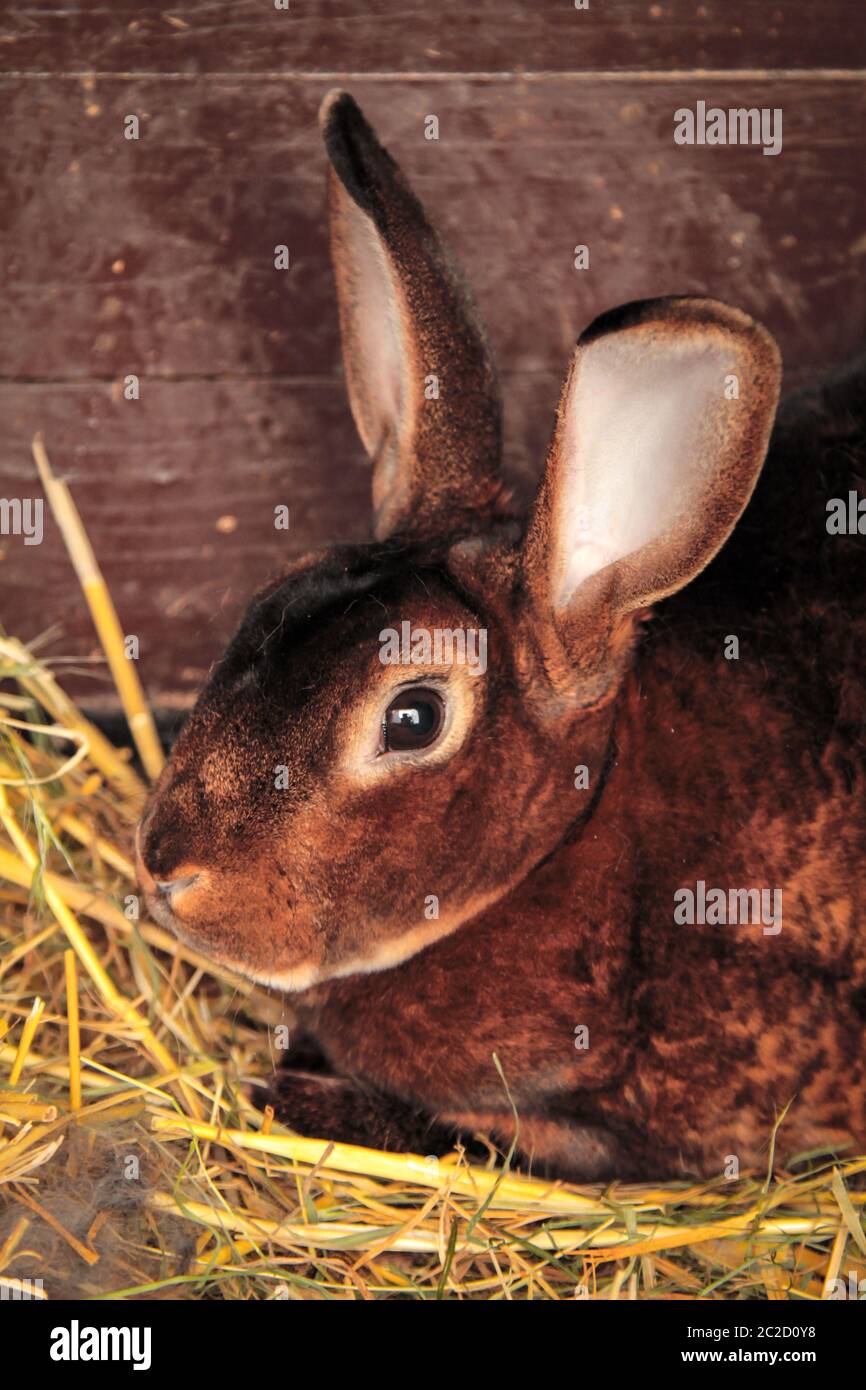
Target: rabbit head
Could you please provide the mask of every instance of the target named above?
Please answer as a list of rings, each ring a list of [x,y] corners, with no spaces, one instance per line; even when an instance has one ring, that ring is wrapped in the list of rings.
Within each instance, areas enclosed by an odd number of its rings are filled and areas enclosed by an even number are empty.
[[[349,96],[334,92],[323,105],[322,121],[329,162],[331,232],[347,383],[354,420],[371,461],[375,541],[302,558],[254,598],[222,661],[215,667],[151,797],[138,834],[139,873],[154,917],[221,962],[280,989],[302,990],[323,979],[392,967],[495,903],[591,811],[603,784],[615,700],[648,607],[686,584],[717,553],[747,502],[763,461],[778,392],[779,360],[772,338],[744,314],[708,299],[669,299],[630,305],[596,320],[579,341],[562,395],[546,469],[528,521],[512,516],[500,473],[500,408],[493,362],[463,282],[402,175]]]

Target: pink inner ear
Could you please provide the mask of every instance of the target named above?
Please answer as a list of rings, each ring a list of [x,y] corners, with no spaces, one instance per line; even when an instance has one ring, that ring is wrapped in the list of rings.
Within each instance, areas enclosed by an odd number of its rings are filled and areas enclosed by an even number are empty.
[[[709,426],[720,410],[730,411],[732,426],[741,402],[725,399],[725,377],[735,371],[735,353],[721,342],[701,343],[690,335],[650,341],[643,335],[626,333],[595,341],[581,351],[570,380],[557,443],[561,471],[554,510],[553,588],[557,607],[566,607],[579,585],[604,568],[678,528],[700,527],[700,510],[712,504],[716,459],[710,454]]]
[[[343,251],[338,263],[342,283],[341,309],[350,402],[358,431],[368,455],[383,464],[374,475],[374,488],[384,495],[395,484],[393,444],[406,428],[407,388],[405,373],[410,354],[402,326],[396,279],[379,237],[366,214],[350,200],[340,195],[340,213],[337,225]],[[374,503],[378,506],[382,499],[374,493]]]

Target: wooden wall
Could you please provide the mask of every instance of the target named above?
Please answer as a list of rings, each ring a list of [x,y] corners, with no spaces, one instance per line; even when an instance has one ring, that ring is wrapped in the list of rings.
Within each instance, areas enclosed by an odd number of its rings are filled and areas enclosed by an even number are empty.
[[[866,189],[864,183],[866,12],[860,0],[708,0],[644,4],[591,0],[585,11],[564,0],[436,0],[292,0],[286,12],[267,0],[156,5],[52,0],[0,20],[0,94],[3,311],[0,356],[0,497],[37,496],[29,439],[42,429],[55,467],[71,484],[127,630],[140,636],[142,677],[160,709],[187,704],[253,590],[289,556],[334,540],[368,535],[368,470],[344,398],[325,220],[325,161],[315,118],[321,97],[335,84],[351,89],[459,253],[489,324],[504,381],[508,471],[527,494],[539,472],[570,347],[592,316],[627,299],[677,292],[712,292],[763,318],[779,338],[791,380],[847,356],[866,339]],[[40,546],[0,536],[0,622],[26,640],[55,623],[54,655],[80,657],[95,653],[93,631],[52,521]],[[712,105],[782,108],[784,150],[774,158],[753,147],[677,146],[673,111],[701,99]],[[73,678],[81,699],[94,710],[113,704],[108,679],[99,671]],[[579,242],[590,247],[590,269],[576,272],[572,253]],[[131,373],[140,378],[140,400],[125,400],[122,381]],[[291,530],[274,531],[273,508],[290,507]],[[277,244],[289,246],[290,270],[273,268]],[[440,140],[425,140],[425,116],[438,116]],[[128,115],[141,121],[138,141],[123,138]]]

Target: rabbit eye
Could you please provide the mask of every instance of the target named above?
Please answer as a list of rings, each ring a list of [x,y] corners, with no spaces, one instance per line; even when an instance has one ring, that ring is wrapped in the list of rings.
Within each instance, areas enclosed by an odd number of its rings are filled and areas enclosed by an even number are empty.
[[[437,691],[427,688],[416,687],[404,691],[391,702],[383,717],[380,746],[380,752],[424,749],[430,746],[440,734],[444,720],[444,701]]]

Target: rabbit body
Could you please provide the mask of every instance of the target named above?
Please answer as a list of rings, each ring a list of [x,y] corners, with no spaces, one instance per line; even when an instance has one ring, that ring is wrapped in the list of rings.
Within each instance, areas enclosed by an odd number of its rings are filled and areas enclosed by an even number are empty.
[[[484,1132],[546,1170],[580,1178],[708,1173],[763,1164],[774,1121],[789,1107],[781,1130],[785,1153],[866,1143],[866,943],[864,931],[866,633],[862,537],[828,532],[827,502],[855,487],[864,456],[863,365],[791,399],[780,412],[762,473],[776,402],[779,357],[768,335],[744,315],[709,300],[650,301],[598,319],[581,339],[564,393],[544,481],[528,521],[514,517],[496,470],[499,431],[494,372],[469,299],[406,184],[349,98],[333,96],[322,117],[332,166],[332,225],[350,401],[373,464],[377,542],[304,558],[257,597],[180,738],[140,828],[139,870],[155,916],[204,951],[291,996],[301,1026],[318,1042],[337,1078],[280,1076],[275,1095],[282,1119],[308,1132],[416,1147],[424,1135]],[[408,620],[416,630],[484,630],[491,659],[483,675],[422,659],[396,671],[381,662],[383,632]],[[442,721],[431,742],[387,745],[395,698],[398,724]],[[444,394],[429,410],[422,385],[434,366]]]
[[[731,1155],[744,1167],[763,1164],[774,1119],[792,1102],[779,1140],[785,1154],[866,1141],[866,903],[863,736],[866,707],[866,621],[862,608],[863,540],[826,535],[826,498],[846,495],[852,455],[864,458],[862,370],[793,400],[782,413],[756,495],[728,546],[710,568],[661,611],[644,635],[611,721],[612,760],[594,810],[503,901],[393,970],[334,981],[297,998],[300,1017],[339,1071],[413,1103],[469,1132],[482,1128],[510,1143],[515,1128],[491,1054],[496,1052],[520,1117],[520,1145],[559,1172],[586,1177],[722,1172]],[[698,883],[781,889],[781,931],[764,931],[765,923],[675,924],[674,894]],[[727,634],[740,634],[739,660],[723,656]],[[507,827],[512,813],[505,797],[489,811]],[[570,767],[562,760],[562,796],[568,796]],[[453,846],[457,856],[473,853],[466,842]]]

